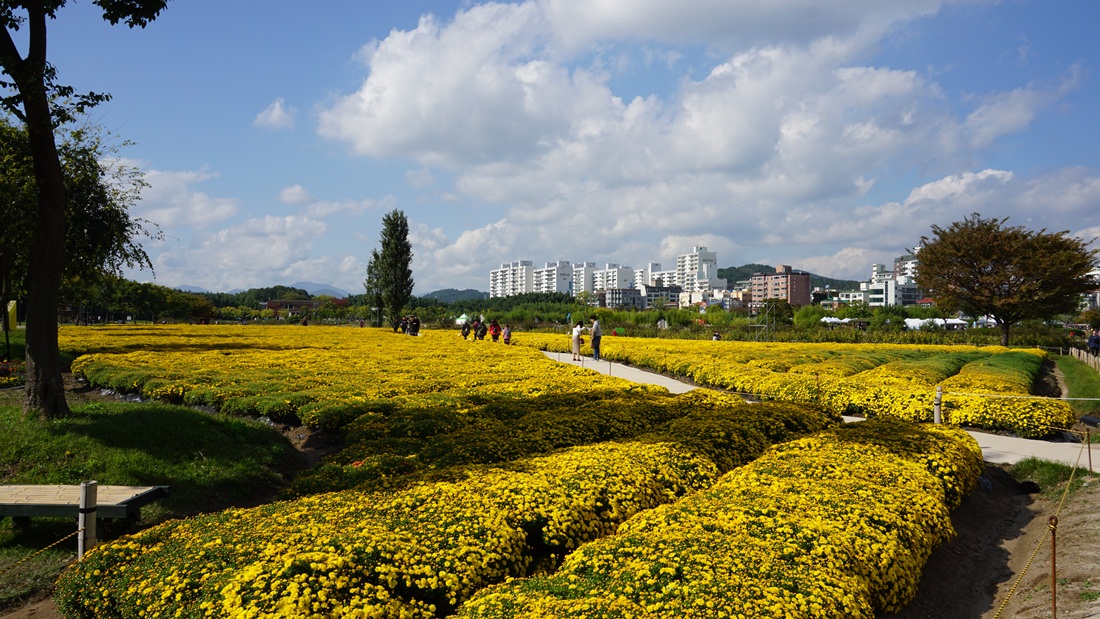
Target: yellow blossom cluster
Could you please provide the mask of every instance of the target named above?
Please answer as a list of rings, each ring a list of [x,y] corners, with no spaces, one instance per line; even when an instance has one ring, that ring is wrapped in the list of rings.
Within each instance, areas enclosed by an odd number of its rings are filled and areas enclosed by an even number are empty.
[[[59,580],[57,598],[67,616],[122,617],[441,617],[485,585],[523,574],[537,561],[554,561],[573,548],[607,534],[631,516],[712,485],[718,470],[709,460],[677,446],[657,443],[604,443],[517,462],[507,466],[464,469],[451,481],[422,484],[397,493],[346,492],[314,495],[293,501],[169,522],[96,548]]]
[[[60,329],[60,347],[79,355],[72,370],[95,386],[184,404],[210,406],[226,413],[264,415],[274,418],[296,416],[312,426],[338,428],[372,408],[426,406],[454,402],[456,398],[475,399],[525,398],[580,389],[629,391],[637,394],[666,393],[664,389],[634,384],[562,364],[555,364],[529,348],[463,340],[456,332],[425,331],[415,338],[382,330],[319,326],[305,328],[251,325],[156,325]]]
[[[634,517],[622,525],[617,534],[582,546],[552,575],[518,579],[484,589],[458,610],[458,617],[484,619],[614,618],[619,619],[696,618],[870,618],[881,612],[897,612],[914,597],[923,566],[934,547],[954,535],[948,511],[975,486],[981,470],[981,452],[974,440],[957,429],[884,420],[842,428],[777,446],[755,462],[725,475],[712,488]]]
[[[1043,350],[1011,350],[1001,347],[813,343],[780,345],[760,342],[706,341],[604,337],[600,357],[692,379],[699,383],[754,395],[767,400],[814,403],[836,413],[893,417],[913,421],[931,421],[936,385],[944,386],[943,413],[947,423],[1007,431],[1029,438],[1040,437],[1072,424],[1076,417],[1067,402],[1045,399],[990,397],[975,394],[1027,396],[1047,356]],[[533,333],[520,343],[551,351],[568,351],[567,336]]]

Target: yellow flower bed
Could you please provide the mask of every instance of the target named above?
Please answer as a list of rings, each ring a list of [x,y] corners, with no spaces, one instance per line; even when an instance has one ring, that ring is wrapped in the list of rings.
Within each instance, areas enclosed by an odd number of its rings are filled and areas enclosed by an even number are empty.
[[[1040,350],[1011,350],[1001,347],[888,345],[884,344],[791,344],[603,337],[600,357],[689,378],[701,384],[733,390],[771,400],[814,403],[836,413],[894,417],[912,421],[931,421],[936,385],[945,387],[943,410],[945,422],[1015,433],[1023,437],[1040,437],[1073,424],[1075,413],[1065,401],[979,397],[971,394],[1027,396],[1047,354]],[[568,351],[569,341],[565,335],[529,334],[519,343],[551,351]]]
[[[718,475],[714,464],[681,448],[662,444],[608,444],[577,448],[505,467],[467,470],[455,481],[420,485],[398,493],[335,493],[167,523],[98,547],[59,580],[57,597],[62,610],[71,616],[158,617],[441,617],[485,585],[525,573],[540,549],[564,552],[607,533],[631,516],[711,485]]]
[[[948,512],[975,486],[982,464],[980,448],[967,434],[950,428],[871,421],[777,446],[757,461],[726,475],[713,488],[639,515],[623,524],[618,534],[580,547],[553,575],[515,580],[485,589],[459,609],[458,617],[485,619],[616,618],[629,619],[737,617],[743,619],[773,617],[872,619],[876,612],[897,612],[914,597],[922,568],[933,548],[953,535]]]
[[[463,340],[455,332],[425,331],[417,338],[383,330],[336,327],[155,325],[142,327],[61,328],[60,347],[81,355],[73,364],[73,373],[84,376],[92,385],[186,404],[210,406],[227,413],[265,415],[276,418],[296,415],[312,426],[340,427],[380,402],[401,406],[424,406],[457,398],[521,398],[574,390],[628,390],[634,393],[668,393],[662,388],[638,385],[550,361],[529,348]]]

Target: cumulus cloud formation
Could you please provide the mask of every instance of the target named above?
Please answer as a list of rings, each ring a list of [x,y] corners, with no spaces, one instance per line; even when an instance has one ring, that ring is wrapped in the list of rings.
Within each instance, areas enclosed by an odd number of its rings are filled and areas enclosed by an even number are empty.
[[[164,227],[203,228],[214,226],[230,218],[238,212],[239,204],[237,200],[228,198],[217,198],[196,190],[195,186],[218,175],[207,171],[167,171],[148,169],[144,171],[144,177],[149,186],[142,191],[141,200],[135,211],[137,215]]]
[[[281,189],[279,201],[296,206],[306,229],[331,218],[401,208],[409,214],[418,292],[459,285],[485,288],[489,270],[514,259],[610,262],[639,266],[649,261],[670,263],[697,244],[718,251],[721,264],[769,261],[841,277],[865,277],[869,267],[911,247],[934,225],[946,225],[976,211],[1035,227],[1095,229],[1099,181],[1095,170],[1075,168],[1020,172],[988,154],[1024,131],[1083,85],[1084,68],[1062,64],[1059,75],[1025,79],[993,90],[962,92],[942,75],[947,69],[914,62],[892,66],[881,52],[904,28],[971,0],[835,0],[690,0],[529,0],[513,3],[465,3],[452,15],[425,15],[412,27],[397,30],[360,48],[361,82],[353,91],[332,95],[318,109],[318,134],[368,165],[379,161],[414,196],[321,201],[299,184]],[[178,180],[179,203],[160,198],[164,217],[213,221],[236,206],[193,191],[200,178]],[[325,266],[351,278],[360,261],[302,243],[293,262],[271,266],[301,272]],[[254,120],[260,128],[291,128],[297,111],[278,98]],[[283,222],[257,218],[252,227],[269,226],[275,248],[291,236]],[[243,245],[231,254],[240,255],[255,238],[236,226],[231,235]],[[356,228],[352,233],[373,240],[375,231]]]
[[[294,119],[298,110],[294,107],[285,107],[283,98],[277,98],[255,117],[253,121],[254,126],[263,128],[276,130],[293,128],[294,124]]]
[[[184,246],[177,245],[167,246],[153,256],[154,266],[160,279],[190,282],[188,274],[202,273],[206,285],[222,291],[268,285],[273,272],[277,274],[278,281],[287,282],[306,280],[318,281],[319,277],[330,275],[335,268],[334,258],[313,254],[313,244],[329,229],[324,222],[296,216],[265,216],[249,219],[239,224],[218,230]]]

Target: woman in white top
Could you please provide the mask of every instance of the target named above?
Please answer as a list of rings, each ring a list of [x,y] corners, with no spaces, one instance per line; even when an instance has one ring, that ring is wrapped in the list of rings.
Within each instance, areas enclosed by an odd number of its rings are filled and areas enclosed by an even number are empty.
[[[580,361],[581,359],[580,355],[581,335],[584,329],[582,322],[577,322],[572,331],[572,347],[573,361]]]

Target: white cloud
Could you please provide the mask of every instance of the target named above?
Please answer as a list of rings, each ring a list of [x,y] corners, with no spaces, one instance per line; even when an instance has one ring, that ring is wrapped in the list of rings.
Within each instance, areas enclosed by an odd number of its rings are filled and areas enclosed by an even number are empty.
[[[307,216],[314,218],[324,218],[338,213],[359,214],[371,209],[384,209],[392,207],[393,197],[388,197],[380,200],[366,199],[335,202],[327,201],[318,201],[309,203],[305,210]]]
[[[218,176],[208,171],[164,171],[152,169],[144,171],[144,177],[149,186],[142,191],[140,203],[136,206],[134,214],[147,219],[163,227],[204,228],[216,225],[234,216],[239,208],[238,200],[228,198],[217,198],[196,190],[194,186]]]
[[[1003,92],[993,93],[984,97],[981,104],[967,116],[965,127],[970,135],[971,145],[975,148],[984,148],[999,137],[1019,131],[1029,125],[1041,110],[1053,104],[1078,87],[1081,79],[1080,66],[1073,66],[1057,85],[1051,88],[1044,88],[1031,84],[1026,87]]]
[[[305,204],[313,200],[307,189],[298,184],[295,184],[284,188],[280,191],[279,200],[285,204],[298,205]]]
[[[295,116],[297,115],[297,108],[293,107],[285,107],[283,98],[277,98],[255,117],[253,121],[253,125],[258,127],[277,130],[282,129],[293,129]]]
[[[335,260],[328,255],[314,253],[314,245],[328,230],[326,223],[297,216],[266,216],[249,219],[239,224],[221,229],[185,246],[178,244],[165,244],[154,250],[153,258],[158,280],[169,282],[191,282],[216,291],[287,283],[300,280],[323,281],[335,271]]]

